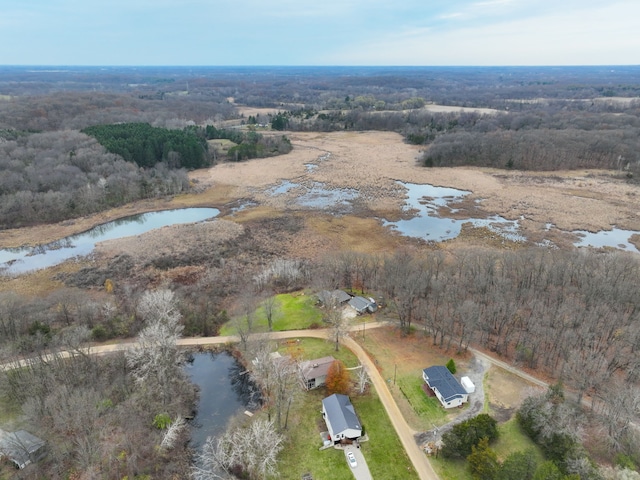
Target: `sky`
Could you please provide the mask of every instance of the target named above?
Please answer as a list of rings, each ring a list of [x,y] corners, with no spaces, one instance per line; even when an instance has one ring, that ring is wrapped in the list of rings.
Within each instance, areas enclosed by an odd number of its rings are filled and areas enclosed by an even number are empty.
[[[1,0],[0,5],[0,65],[200,65],[223,66],[248,65],[444,66],[465,65],[640,65],[640,0],[253,0]]]

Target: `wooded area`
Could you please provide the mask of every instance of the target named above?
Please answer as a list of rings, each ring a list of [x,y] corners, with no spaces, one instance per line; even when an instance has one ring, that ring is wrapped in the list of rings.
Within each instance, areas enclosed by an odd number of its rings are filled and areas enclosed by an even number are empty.
[[[275,293],[338,288],[385,298],[387,316],[406,335],[455,354],[477,345],[517,365],[559,380],[587,404],[585,424],[599,435],[597,458],[609,460],[620,454],[636,465],[640,464],[640,435],[632,423],[637,420],[640,377],[640,301],[637,294],[640,260],[636,254],[616,251],[567,250],[517,246],[514,250],[458,246],[447,251],[411,241],[406,249],[376,254],[347,251],[316,259],[290,258],[285,252],[305,227],[305,215],[287,211],[287,215],[244,219],[234,237],[219,242],[205,234],[183,239],[186,248],[167,255],[152,251],[147,257],[121,254],[60,272],[53,280],[65,286],[39,296],[3,290],[0,294],[0,362],[33,355],[42,361],[2,376],[2,389],[55,447],[40,473],[50,478],[65,478],[70,471],[82,470],[114,478],[155,473],[166,478],[189,471],[183,444],[172,458],[161,447],[171,425],[193,405],[194,393],[177,368],[179,360],[172,341],[180,335],[215,335],[228,319],[236,320],[242,348],[254,348],[250,336],[254,311]],[[521,170],[610,169],[626,182],[640,179],[640,104],[640,69],[491,69],[281,69],[265,67],[250,71],[242,69],[152,69],[67,73],[63,82],[58,74],[0,68],[0,120],[0,230],[74,218],[146,198],[176,195],[190,189],[187,170],[211,164],[287,153],[293,147],[281,128],[306,131],[381,130],[400,132],[409,143],[422,146],[421,164],[428,167],[469,165]],[[555,433],[576,427],[579,408],[558,407],[557,399],[536,396],[525,405],[531,437],[564,441],[539,428],[541,418],[560,426]],[[292,375],[263,382],[266,410],[274,417],[255,434],[286,427]],[[85,342],[134,337],[147,347],[127,356],[91,357],[78,350]],[[247,449],[228,450],[212,441],[207,447],[211,462],[217,454],[240,459]],[[328,314],[324,316],[337,349],[346,326]],[[492,113],[428,110],[435,103],[458,107],[496,109]],[[275,112],[244,118],[237,106],[269,107]],[[166,348],[168,363],[150,365],[146,353]],[[206,144],[215,138],[234,143],[224,156]],[[56,354],[64,348],[79,353],[72,362]],[[133,132],[135,139],[129,146],[114,138]],[[160,285],[163,296],[151,297]],[[267,359],[269,350],[255,351]],[[45,362],[45,352],[55,353]]]

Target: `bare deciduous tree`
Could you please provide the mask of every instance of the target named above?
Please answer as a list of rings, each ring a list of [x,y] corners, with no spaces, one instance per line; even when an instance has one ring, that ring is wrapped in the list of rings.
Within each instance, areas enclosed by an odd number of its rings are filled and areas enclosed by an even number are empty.
[[[367,369],[365,365],[360,365],[360,367],[357,371],[358,392],[363,395],[366,389],[367,385],[371,383],[370,380]]]
[[[269,295],[263,300],[262,305],[267,321],[269,331],[273,331],[273,323],[279,314],[279,304],[275,295]]]
[[[226,478],[232,469],[238,468],[252,480],[258,480],[277,475],[277,456],[283,447],[284,437],[275,431],[273,423],[262,419],[255,419],[247,426],[235,428],[226,432],[216,439],[209,437],[197,458],[192,471],[192,479],[197,480],[210,480]]]
[[[339,350],[340,339],[346,336],[352,323],[352,319],[338,302],[335,297],[331,296],[324,307],[323,316],[323,320],[328,326],[328,335],[330,341],[334,342],[335,348],[335,352]]]
[[[179,323],[180,315],[175,305],[173,292],[165,289],[152,292],[145,292],[139,304],[139,310],[145,319],[147,324],[138,336],[135,346],[128,350],[126,356],[133,376],[138,383],[143,383],[151,389],[159,392],[164,404],[168,403],[170,395],[170,386],[173,379],[180,375],[179,366],[182,358],[177,346],[177,341],[180,337],[183,327]]]

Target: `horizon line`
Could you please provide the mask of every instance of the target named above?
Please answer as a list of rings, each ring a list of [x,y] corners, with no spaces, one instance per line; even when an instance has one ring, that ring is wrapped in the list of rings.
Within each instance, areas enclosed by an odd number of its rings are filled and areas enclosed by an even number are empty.
[[[640,63],[618,64],[607,64],[600,64],[478,64],[404,65],[387,64],[383,65],[358,65],[336,64],[332,65],[296,64],[230,64],[226,65],[206,64],[119,64],[4,64],[0,64],[0,68],[124,68],[562,68],[601,67],[640,67]]]

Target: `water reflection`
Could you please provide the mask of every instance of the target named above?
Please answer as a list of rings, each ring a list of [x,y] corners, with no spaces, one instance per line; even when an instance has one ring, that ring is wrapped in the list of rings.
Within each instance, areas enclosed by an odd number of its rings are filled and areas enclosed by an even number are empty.
[[[459,209],[451,208],[450,204],[460,200],[471,192],[452,188],[423,184],[425,185],[397,182],[407,189],[407,199],[403,208],[404,212],[410,212],[414,215],[410,218],[392,222],[383,219],[383,225],[395,229],[403,235],[433,241],[439,242],[455,238],[459,235],[463,224],[470,222],[476,227],[486,227],[508,240],[517,241],[525,240],[519,233],[519,221],[509,221],[498,215],[493,215],[486,218],[476,218],[454,219],[441,216],[443,210],[447,210],[451,213],[458,213]]]
[[[334,188],[328,189],[324,183],[314,182],[311,188],[307,189],[307,191],[297,199],[297,203],[303,207],[314,208],[323,208],[341,206],[343,207],[348,205],[350,201],[358,197],[358,190],[350,188]]]
[[[637,253],[640,253],[640,251],[630,242],[630,238],[634,235],[639,233],[637,231],[614,228],[609,231],[590,232],[586,231],[575,231],[571,232],[582,238],[573,244],[578,247],[596,247],[594,248],[608,247],[620,249]]]
[[[191,380],[199,387],[199,398],[196,415],[193,422],[191,443],[194,448],[198,448],[203,445],[209,435],[214,437],[224,433],[230,419],[246,410],[254,410],[260,407],[261,401],[260,392],[244,369],[242,365],[226,352],[220,353],[197,353],[192,356],[193,360],[184,367]]]
[[[90,254],[98,242],[130,236],[139,235],[154,229],[176,224],[181,224],[201,221],[215,217],[219,214],[219,210],[214,208],[188,208],[140,214],[122,218],[95,227],[88,231],[46,244],[33,247],[9,248],[0,250],[0,272],[11,275],[23,273],[56,265],[76,256],[84,256]]]
[[[310,186],[285,180],[283,180],[266,192],[273,196],[282,195],[286,194],[295,188],[300,193],[292,201],[301,207],[322,209],[327,208],[340,208],[344,209],[350,206],[350,202],[358,197],[358,190],[351,188],[329,188],[325,183],[319,182],[313,182]]]

